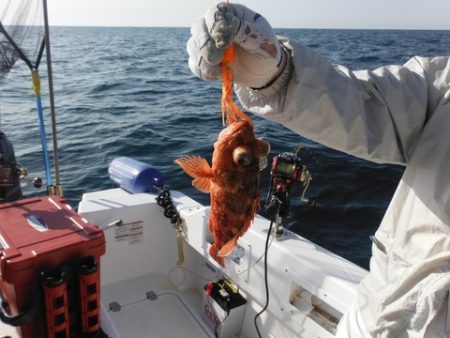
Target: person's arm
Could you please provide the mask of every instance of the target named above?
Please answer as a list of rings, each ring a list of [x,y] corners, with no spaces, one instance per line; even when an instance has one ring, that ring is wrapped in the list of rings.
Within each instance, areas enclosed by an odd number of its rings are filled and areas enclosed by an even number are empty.
[[[390,66],[371,71],[361,71],[353,72],[342,66],[333,65],[311,49],[302,45],[278,40],[268,22],[260,15],[241,5],[231,4],[227,7],[221,4],[211,8],[191,27],[192,36],[187,45],[189,56],[189,65],[193,73],[206,81],[220,77],[220,63],[224,49],[234,43],[237,58],[234,65],[235,88],[242,105],[252,112],[277,122],[306,137],[336,149],[376,162],[402,164],[407,163],[426,121],[429,102],[429,88],[421,59],[413,58],[404,66]]]
[[[345,67],[332,64],[309,48],[301,45],[284,41],[291,56],[291,63],[271,86],[257,91],[241,84],[236,86],[238,97],[245,108],[257,114],[282,124],[301,135],[331,147],[374,162],[406,164],[419,137],[427,117],[428,86],[420,59],[414,58],[403,66],[389,66],[370,71],[351,71]]]

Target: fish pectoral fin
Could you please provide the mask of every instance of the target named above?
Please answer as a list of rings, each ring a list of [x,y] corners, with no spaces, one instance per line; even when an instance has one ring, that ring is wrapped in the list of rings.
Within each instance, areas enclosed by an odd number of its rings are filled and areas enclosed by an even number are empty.
[[[210,191],[211,179],[209,178],[195,178],[192,183],[193,186],[199,190],[205,193],[209,193]]]
[[[212,169],[208,163],[203,157],[197,156],[187,156],[175,160],[175,163],[179,165],[188,175],[194,178],[192,185],[201,191],[206,193],[210,192],[211,178],[213,178],[213,174]]]
[[[206,178],[212,178],[213,176],[212,170],[210,166],[207,161],[203,157],[197,156],[186,156],[175,160],[175,163],[179,165],[185,172],[193,178],[203,177]]]
[[[222,247],[217,254],[218,257],[225,257],[229,255],[233,251],[236,246],[237,242],[239,238],[239,235],[235,235],[234,237],[223,246]]]

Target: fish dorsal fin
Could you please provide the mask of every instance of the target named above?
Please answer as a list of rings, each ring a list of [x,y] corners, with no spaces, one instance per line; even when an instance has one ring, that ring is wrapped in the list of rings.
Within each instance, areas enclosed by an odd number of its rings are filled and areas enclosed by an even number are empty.
[[[225,257],[229,255],[233,251],[236,246],[239,235],[237,234],[220,249],[217,255],[219,257]]]
[[[212,170],[207,161],[203,157],[197,156],[187,156],[175,160],[175,163],[179,165],[186,173],[194,179],[192,185],[201,191],[206,193],[210,192],[211,177],[213,179],[213,174]]]

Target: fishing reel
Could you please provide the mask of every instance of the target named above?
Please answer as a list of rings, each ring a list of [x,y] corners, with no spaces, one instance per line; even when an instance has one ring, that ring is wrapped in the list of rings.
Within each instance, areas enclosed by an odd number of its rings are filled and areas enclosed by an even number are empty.
[[[37,189],[41,188],[43,186],[43,182],[41,177],[36,177],[32,178],[28,177],[28,170],[22,167],[16,163],[12,163],[0,160],[0,188],[10,188],[17,185],[21,180],[25,184],[33,187]]]
[[[281,218],[289,216],[289,211],[292,198],[291,193],[291,187],[296,183],[300,184],[302,191],[300,200],[305,203],[310,207],[314,207],[316,203],[315,198],[305,198],[305,194],[312,179],[312,177],[307,167],[298,155],[300,151],[304,147],[298,147],[291,152],[284,152],[274,157],[272,161],[271,172],[271,180],[270,189],[267,196],[265,209],[268,215],[275,218],[277,224],[276,233],[282,234]]]
[[[9,188],[14,186],[18,184],[21,179],[25,177],[27,173],[26,169],[22,168],[18,164],[9,162],[8,161],[0,160],[0,187],[5,188]]]
[[[42,179],[40,177],[28,178],[28,173],[27,169],[23,168],[19,164],[7,161],[0,160],[0,201],[6,198],[14,200],[21,197],[21,191],[20,187],[23,185],[28,185],[38,189],[42,187],[43,183]]]
[[[16,200],[21,197],[20,179],[26,175],[26,170],[20,167],[15,163],[14,163],[0,159],[0,203],[7,201],[12,201]]]

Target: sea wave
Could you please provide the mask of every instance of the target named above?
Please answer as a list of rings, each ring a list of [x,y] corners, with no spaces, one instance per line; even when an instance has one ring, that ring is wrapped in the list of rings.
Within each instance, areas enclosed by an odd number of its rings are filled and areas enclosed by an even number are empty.
[[[124,28],[52,27],[52,33],[56,103],[61,175],[66,197],[75,207],[84,192],[116,187],[108,177],[107,166],[116,157],[126,155],[154,165],[165,175],[168,187],[184,192],[203,203],[208,203],[208,196],[192,188],[191,179],[172,162],[180,156],[191,154],[203,156],[210,160],[213,144],[222,127],[220,108],[220,85],[217,81],[207,82],[198,80],[189,71],[185,46],[189,33],[188,28]],[[272,145],[271,157],[279,153],[292,150],[296,145],[303,144],[309,149],[302,155],[314,178],[307,196],[316,197],[317,207],[311,208],[300,202],[300,188],[293,186],[292,216],[286,220],[286,227],[367,268],[370,255],[369,237],[377,228],[403,170],[399,167],[373,164],[330,149],[306,139],[277,124],[252,115],[255,121],[257,134],[266,138]],[[282,29],[276,32],[307,45],[330,59],[354,69],[373,68],[392,63],[402,63],[414,55],[450,54],[450,32],[430,31],[308,30]],[[2,128],[14,142],[18,159],[29,171],[31,176],[44,176],[35,108],[29,71],[24,64],[18,64],[2,85],[0,99],[2,118]],[[270,183],[269,171],[264,171],[261,178],[261,193],[264,199]],[[43,94],[47,132],[51,131],[47,93]],[[26,187],[25,192],[30,195],[44,193]],[[45,85],[45,65],[41,71]]]

